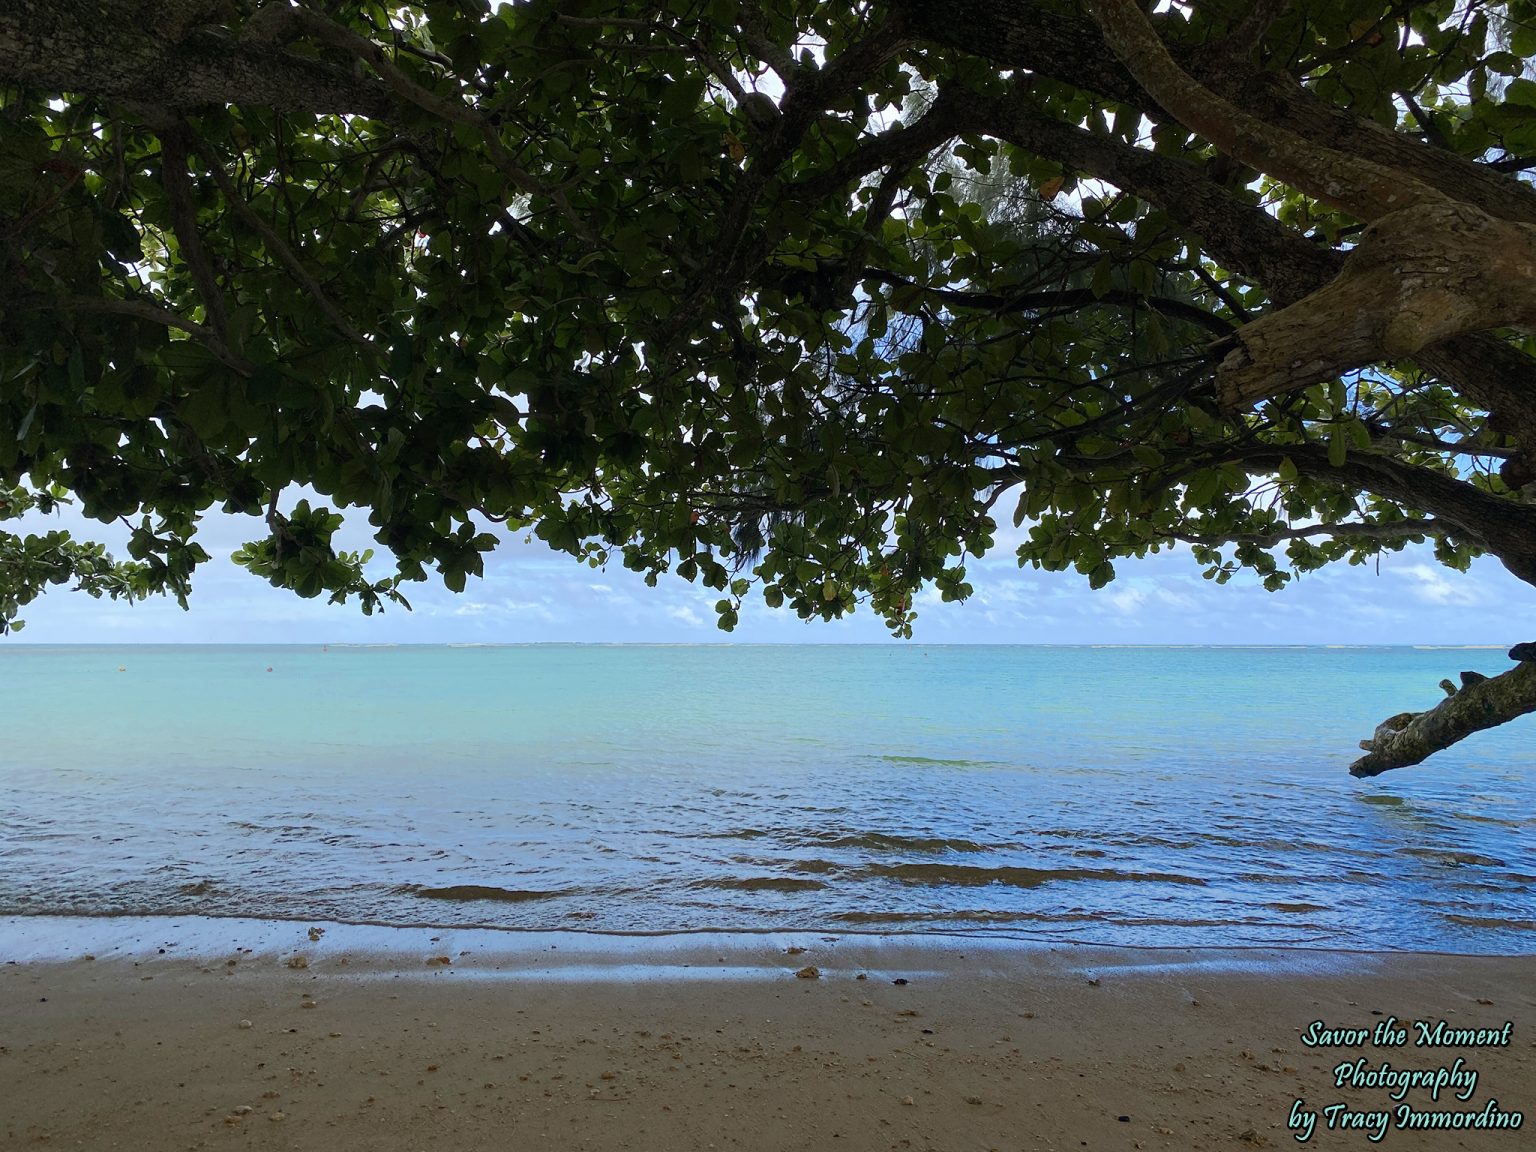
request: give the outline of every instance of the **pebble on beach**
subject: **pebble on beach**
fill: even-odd
[[[800,979],[804,979],[808,980],[819,979],[821,975],[819,968],[813,965],[809,965],[796,971],[795,976]]]

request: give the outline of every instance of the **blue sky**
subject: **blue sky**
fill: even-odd
[[[55,589],[22,611],[28,627],[8,643],[157,643],[726,642],[894,642],[868,611],[836,623],[802,622],[791,613],[750,601],[734,634],[718,632],[712,606],[720,593],[665,576],[654,590],[617,563],[599,571],[520,537],[507,540],[487,561],[487,575],[456,595],[431,582],[406,588],[415,610],[394,609],[368,619],[355,607],[307,601],[270,587],[226,559],[241,542],[261,535],[259,520],[210,515],[198,539],[215,559],[198,572],[190,612],[162,599],[128,606]],[[1493,559],[1480,560],[1465,576],[1435,564],[1428,547],[1383,557],[1379,566],[1338,566],[1305,576],[1280,593],[1267,593],[1248,575],[1221,587],[1202,578],[1200,566],[1183,550],[1117,564],[1118,579],[1095,593],[1078,575],[1017,568],[1012,551],[1022,533],[1004,529],[992,554],[968,567],[975,594],[965,605],[942,604],[932,592],[919,597],[915,641],[932,643],[1505,644],[1530,638],[1518,624],[1536,609],[1536,590],[1510,577]],[[33,514],[4,528],[27,531],[60,526],[120,549],[126,530],[89,522],[68,511],[46,518]],[[343,529],[345,548],[369,547],[368,527],[360,521]]]

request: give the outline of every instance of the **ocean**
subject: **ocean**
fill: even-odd
[[[1503,650],[945,646],[858,646],[0,647],[0,917],[190,916],[610,933],[779,931],[945,933],[1127,945],[1264,946],[1514,954],[1536,951],[1536,717],[1476,736],[1422,765],[1361,782],[1346,775],[1358,741],[1390,714],[1434,705],[1441,677],[1509,667]]]

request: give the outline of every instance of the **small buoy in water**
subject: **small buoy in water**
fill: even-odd
[[[125,666],[119,666],[118,671],[121,672],[125,672],[126,670]]]
[[[272,666],[267,666],[266,671],[266,672],[270,673],[274,670]]]

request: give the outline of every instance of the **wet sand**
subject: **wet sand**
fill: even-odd
[[[460,1149],[1233,1149],[1294,1146],[1290,1111],[1344,1102],[1351,1114],[1397,1107],[1386,1087],[1334,1087],[1334,1067],[1345,1060],[1417,1070],[1462,1062],[1480,1076],[1468,1101],[1414,1087],[1405,1098],[1414,1109],[1536,1111],[1536,959],[1284,951],[1126,950],[971,939],[772,935],[611,938],[216,921],[71,922],[68,928],[22,917],[0,922],[0,1144],[8,1148],[397,1150]],[[1320,1115],[1309,1148],[1516,1149],[1529,1139],[1534,1117],[1520,1131],[1388,1131],[1378,1146],[1361,1130],[1328,1130]],[[1310,1047],[1302,1041],[1313,1021],[1372,1030],[1392,1016],[1411,1031],[1404,1046]],[[1510,1024],[1508,1045],[1415,1047],[1411,1020],[1494,1031]]]

